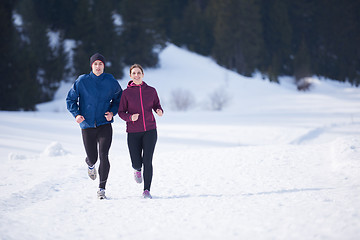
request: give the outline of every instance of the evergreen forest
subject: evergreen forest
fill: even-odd
[[[202,55],[211,57],[220,65],[246,76],[259,72],[271,81],[277,82],[280,76],[293,76],[296,81],[315,75],[343,82],[348,82],[357,88],[360,84],[360,1],[354,0],[165,0],[1,0],[0,9],[0,54],[2,63],[0,67],[0,110],[36,110],[36,104],[52,100],[55,93],[62,81],[73,81],[78,75],[90,72],[89,57],[96,52],[102,53],[106,58],[106,72],[111,73],[118,79],[122,78],[123,68],[137,62],[148,68],[158,68],[158,54],[169,42]]]

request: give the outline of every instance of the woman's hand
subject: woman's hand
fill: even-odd
[[[78,124],[79,122],[79,124],[85,120],[85,118],[81,115],[77,115],[75,119]]]
[[[111,112],[106,112],[105,115],[105,117],[107,121],[111,121],[113,117],[113,113]]]
[[[161,109],[157,109],[156,111],[157,115],[161,117],[163,115],[163,111]]]
[[[133,114],[131,117],[132,122],[133,121],[137,121],[139,117],[139,116],[138,112],[137,114]]]

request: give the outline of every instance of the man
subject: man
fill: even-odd
[[[87,155],[85,160],[88,166],[88,174],[92,181],[96,179],[97,174],[95,165],[99,156],[100,161],[98,173],[99,173],[99,188],[97,192],[98,198],[102,199],[106,198],[105,193],[105,188],[110,168],[108,155],[112,140],[112,126],[113,118],[118,111],[122,90],[117,80],[110,74],[104,73],[105,63],[105,57],[98,53],[96,53],[90,57],[90,65],[92,70],[90,73],[79,76],[68,93],[66,100],[67,104],[67,108],[71,114],[75,117],[76,122],[80,124],[84,146]]]

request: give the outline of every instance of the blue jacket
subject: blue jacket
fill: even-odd
[[[79,76],[68,93],[66,100],[67,104],[67,108],[71,114],[75,117],[78,115],[82,115],[85,119],[80,125],[81,129],[91,128],[95,128],[98,126],[107,124],[113,122],[113,118],[111,121],[107,121],[105,117],[105,112],[112,112],[114,116],[117,114],[122,92],[122,90],[117,80],[116,81],[112,74],[104,73],[97,77],[92,71],[90,74],[86,74]]]

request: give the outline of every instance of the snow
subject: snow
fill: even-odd
[[[12,17],[14,25],[17,27],[15,28],[22,28],[23,22],[22,16],[15,11],[13,11]]]
[[[65,68],[68,73],[67,75],[71,75],[74,71],[74,59],[73,61],[74,56],[74,52],[76,48],[76,41],[73,39],[66,39],[63,41],[63,45],[64,51],[66,55],[66,64]],[[59,91],[57,92],[63,95],[59,96],[59,95],[55,98],[58,99],[59,99],[64,96],[64,92],[62,91]]]
[[[61,39],[60,33],[61,35],[60,31],[54,31],[48,30],[47,32],[47,36],[49,40],[49,45],[52,49],[53,51],[58,49],[60,44],[59,45],[60,41],[60,37]]]
[[[72,83],[64,83],[56,94],[54,101],[38,105],[38,112],[0,112],[0,171],[3,181],[0,185],[0,239],[236,239],[358,239],[360,231],[360,90],[347,84],[313,77],[311,90],[307,92],[297,92],[291,78],[283,77],[280,84],[270,83],[257,74],[250,78],[244,77],[216,65],[214,61],[169,45],[160,55],[161,69],[145,69],[145,81],[156,88],[165,110],[164,117],[157,117],[158,129],[158,140],[154,156],[154,174],[151,192],[154,199],[142,199],[142,184],[135,184],[126,142],[125,123],[116,116],[113,126],[114,134],[110,154],[111,168],[106,191],[109,200],[98,200],[96,196],[98,180],[93,181],[88,178],[80,129],[66,109],[65,97]],[[177,89],[184,89],[192,93],[197,102],[190,111],[173,111],[171,107],[171,92]],[[222,111],[209,111],[210,96],[216,89],[224,89],[231,100]],[[124,89],[128,81],[126,77],[119,82]],[[128,68],[123,71],[128,76]]]
[[[123,25],[123,21],[121,15],[115,12],[112,14],[112,16],[113,22],[115,26],[120,27]]]

